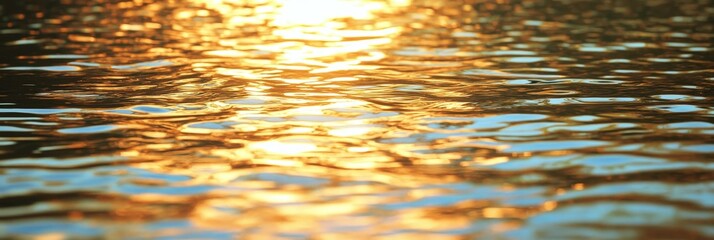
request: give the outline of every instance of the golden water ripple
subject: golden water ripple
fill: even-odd
[[[37,239],[154,238],[253,239],[714,239],[714,129],[712,97],[714,78],[712,2],[708,0],[658,1],[615,1],[477,0],[453,1],[391,0],[56,0],[0,2],[0,119],[0,238]]]

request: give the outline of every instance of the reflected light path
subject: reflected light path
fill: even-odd
[[[714,239],[714,163],[714,112],[710,91],[714,82],[712,48],[714,10],[709,1],[619,1],[473,0],[459,1],[401,0],[66,0],[0,2],[0,82],[0,238],[19,239],[176,238],[209,239]]]

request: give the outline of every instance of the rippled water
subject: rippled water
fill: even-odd
[[[705,0],[659,1],[569,0],[428,1],[424,0],[132,0],[32,0],[0,2],[0,238],[77,239],[81,238],[416,239],[714,239],[714,91],[714,1]]]

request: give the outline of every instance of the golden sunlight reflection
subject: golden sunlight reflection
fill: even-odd
[[[366,61],[375,61],[385,58],[386,54],[376,50],[378,46],[391,44],[393,38],[401,33],[402,27],[388,21],[377,21],[378,14],[393,13],[410,5],[410,0],[373,1],[367,0],[279,0],[266,2],[262,1],[203,0],[202,2],[207,8],[218,12],[230,27],[239,28],[248,25],[268,24],[258,29],[270,28],[270,35],[260,35],[261,39],[270,41],[259,45],[245,46],[237,39],[216,38],[220,45],[233,49],[213,50],[203,52],[207,56],[214,56],[230,58],[242,58],[245,63],[254,62],[258,66],[272,66],[279,69],[302,69],[306,67],[313,73],[324,73],[348,70],[371,70],[379,67],[360,64]],[[260,55],[271,57],[276,61],[259,63],[253,58]],[[202,14],[198,12],[183,12],[176,17],[183,19]],[[224,74],[244,78],[246,73],[221,71]],[[214,38],[215,33],[201,30],[201,34],[208,38]],[[240,7],[245,4],[258,6],[250,11]],[[346,59],[329,59],[350,54],[356,56]],[[258,13],[262,16],[270,16],[263,19],[252,17]],[[348,24],[349,21],[364,21],[357,24]]]
[[[253,143],[248,147],[255,149],[261,150],[266,152],[275,154],[292,155],[298,154],[315,150],[317,148],[314,144],[306,142],[302,142],[274,141],[268,141],[264,142],[259,142]]]
[[[280,6],[271,24],[280,27],[289,27],[299,25],[322,25],[337,24],[344,25],[337,22],[330,22],[331,20],[341,18],[364,19],[369,19],[374,17],[372,11],[383,9],[385,4],[377,2],[373,2],[350,0],[334,0],[330,1],[318,0],[276,0],[277,4]]]
[[[333,136],[342,137],[350,137],[366,135],[367,134],[375,129],[374,127],[366,126],[356,126],[354,127],[346,127],[336,128],[329,131],[328,134]]]
[[[373,236],[382,232],[381,227],[375,228],[369,226],[380,225],[389,229],[400,228],[407,228],[427,230],[448,230],[457,229],[467,226],[470,220],[468,217],[454,217],[435,215],[428,210],[417,209],[400,211],[399,215],[391,216],[392,220],[385,221],[385,216],[369,214],[375,205],[395,203],[449,194],[448,190],[434,188],[430,189],[417,188],[425,182],[440,183],[449,182],[442,179],[369,171],[332,169],[315,166],[303,166],[299,170],[287,168],[269,167],[261,168],[261,175],[250,169],[240,169],[224,170],[209,177],[205,178],[205,182],[233,186],[212,192],[219,197],[199,202],[191,214],[193,223],[203,227],[220,229],[231,228],[244,228],[269,223],[275,223],[262,229],[264,236],[272,236],[281,232],[316,233],[336,227],[357,229],[360,231],[338,232],[334,236]],[[274,176],[278,174],[285,176],[287,181],[294,177],[293,181],[275,183],[259,176]],[[297,179],[311,179],[317,186],[304,185]],[[203,174],[210,174],[210,170],[203,173],[197,169],[190,173],[200,179]],[[385,192],[392,196],[378,197]],[[337,179],[344,184],[333,184]],[[321,201],[329,197],[332,201]],[[238,183],[234,181],[244,179]],[[366,182],[373,184],[362,184]]]
[[[471,0],[84,0],[26,1],[0,1],[0,82],[0,220],[0,239],[130,239],[134,238],[183,239],[597,239],[602,231],[604,238],[645,239],[669,231],[693,239],[714,239],[711,223],[714,216],[714,165],[710,160],[714,151],[714,109],[707,91],[712,82],[711,10],[704,0],[650,1],[629,1]]]

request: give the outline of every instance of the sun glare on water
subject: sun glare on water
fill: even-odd
[[[278,26],[313,25],[325,24],[333,19],[343,18],[364,19],[368,19],[373,17],[372,11],[378,10],[384,4],[374,3],[368,3],[360,1],[344,0],[331,1],[319,0],[278,0],[280,7],[271,25]]]

